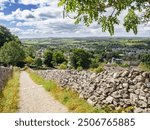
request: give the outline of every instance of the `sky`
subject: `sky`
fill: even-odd
[[[12,33],[16,35],[20,38],[33,38],[54,37],[105,37],[110,36],[108,32],[105,32],[105,33],[101,31],[101,27],[95,23],[93,23],[90,27],[86,27],[83,23],[76,25],[74,24],[74,20],[69,18],[63,18],[63,7],[58,7],[58,0],[0,0],[0,25],[7,26],[5,27],[9,28]],[[113,36],[120,37],[150,37],[150,23],[146,24],[148,25],[142,24],[144,25],[139,25],[138,29],[139,31],[137,35],[135,35],[131,32],[127,33],[122,25],[118,26],[115,27],[115,35]],[[125,15],[126,11],[121,14],[120,19]]]

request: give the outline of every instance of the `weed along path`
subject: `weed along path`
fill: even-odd
[[[22,113],[64,113],[68,112],[67,108],[54,99],[44,88],[39,85],[36,84],[32,81],[27,72],[23,71],[22,73],[21,71],[20,82],[20,95],[19,108],[19,112]]]

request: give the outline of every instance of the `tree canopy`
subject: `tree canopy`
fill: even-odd
[[[55,51],[53,54],[53,58],[52,58],[54,66],[55,65],[57,65],[62,63],[65,62],[65,58],[62,52],[60,51]]]
[[[90,54],[86,51],[82,49],[75,49],[72,53],[72,54],[70,58],[71,63],[74,68],[77,69],[79,67],[83,67],[81,68],[85,69],[89,68],[91,62],[90,58]]]
[[[138,29],[137,28],[139,24],[145,22],[149,22],[150,20],[150,0],[60,0],[59,4],[57,5],[62,6],[64,6],[64,16],[66,16],[70,17],[69,13],[74,13],[77,15],[71,18],[75,19],[75,23],[77,24],[81,22],[84,22],[86,26],[88,26],[94,22],[97,22],[98,25],[101,25],[102,29],[103,32],[108,31],[112,36],[114,33],[114,29],[115,25],[123,24],[123,25],[126,29],[127,33],[128,32],[132,30],[136,35],[138,31]],[[122,24],[119,18],[120,14],[121,16],[122,11],[127,11],[127,13],[124,17],[124,21]]]
[[[7,65],[17,65],[18,63],[23,61],[25,57],[25,54],[22,48],[21,44],[15,41],[11,41],[9,42],[4,44],[0,49],[0,62],[1,62]]]
[[[15,41],[19,42],[19,40],[17,36],[12,35],[10,31],[8,31],[10,30],[5,27],[0,25],[0,47],[4,45],[4,43],[11,41]]]
[[[35,58],[34,64],[37,66],[42,66],[42,62],[41,58]]]
[[[150,54],[141,54],[139,58],[140,58],[141,62],[148,64],[150,64]]]
[[[53,54],[52,50],[46,50],[44,53],[44,64],[49,67],[53,67],[52,60]]]

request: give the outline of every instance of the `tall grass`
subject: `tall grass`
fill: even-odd
[[[0,112],[3,113],[10,113],[17,112],[18,108],[18,101],[19,95],[18,97],[19,89],[19,81],[20,71],[18,69],[14,69],[13,71],[13,75],[12,77],[7,83],[5,87],[1,93],[0,96]]]
[[[31,70],[27,70],[27,71],[32,79],[33,79],[33,81],[40,85],[41,85],[48,91],[50,91],[50,94],[56,99],[60,102],[67,107],[70,112],[83,113],[91,113],[104,112],[106,111],[93,107],[86,102],[85,100],[81,99],[80,99],[78,94],[71,90],[65,89],[60,88],[54,81],[46,80],[41,77],[35,73],[30,71]]]

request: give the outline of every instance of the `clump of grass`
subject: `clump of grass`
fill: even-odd
[[[18,102],[19,94],[18,96],[19,90],[19,79],[20,73],[19,69],[16,69],[16,67],[13,71],[13,75],[12,77],[7,83],[5,87],[1,93],[0,96],[0,112],[5,113],[10,113],[17,112],[18,108]]]
[[[104,65],[102,64],[100,65],[96,68],[94,70],[95,73],[102,73],[100,72],[104,71]]]
[[[104,110],[96,108],[90,105],[84,100],[78,97],[80,96],[75,92],[69,89],[70,90],[66,89],[63,89],[57,85],[54,81],[46,80],[41,77],[35,73],[28,70],[27,71],[32,79],[33,79],[33,81],[40,85],[44,85],[42,86],[48,91],[50,91],[51,95],[53,95],[55,98],[56,99],[68,108],[70,112],[83,113],[90,113],[105,112]]]
[[[126,63],[119,65],[124,68],[126,68],[130,67],[130,65]]]
[[[142,63],[140,63],[139,68],[140,68],[145,71],[150,72],[150,64]]]

